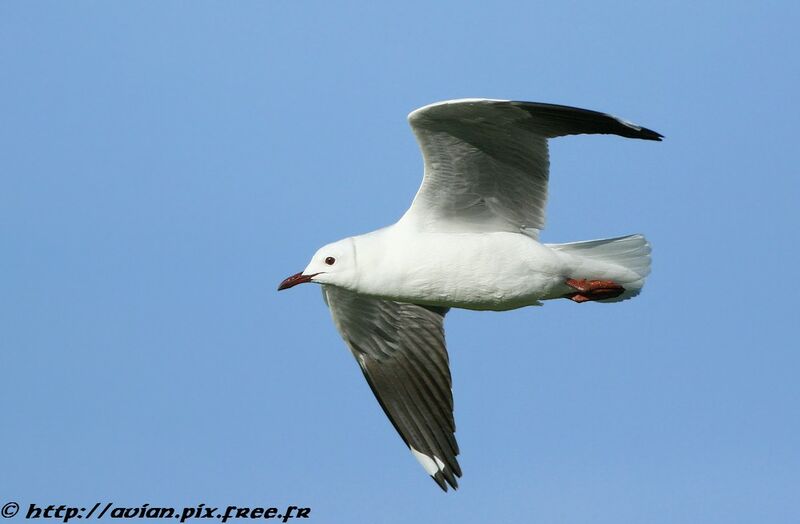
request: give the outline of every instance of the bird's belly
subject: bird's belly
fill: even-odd
[[[525,281],[521,281],[507,285],[492,283],[475,283],[471,285],[458,287],[436,286],[428,294],[431,300],[424,302],[429,305],[446,306],[466,309],[504,311],[532,305],[539,305],[541,299],[549,295],[549,290],[562,280],[552,275],[542,273],[528,276]]]
[[[559,258],[553,251],[524,235],[509,233],[490,233],[492,234],[469,235],[460,242],[444,244],[433,238],[424,243],[418,252],[426,254],[415,263],[404,265],[407,269],[398,288],[409,291],[396,299],[429,305],[453,307],[469,309],[502,311],[537,304],[563,282],[562,265]]]

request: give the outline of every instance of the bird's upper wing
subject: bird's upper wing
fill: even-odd
[[[455,430],[450,374],[444,336],[443,321],[447,309],[370,298],[336,287],[323,285],[323,296],[330,309],[335,325],[358,362],[375,396],[393,425],[416,458],[442,489],[446,491],[448,484],[455,489],[461,473],[456,457],[459,451],[454,434]]]
[[[518,231],[522,228],[542,229],[544,225],[549,167],[547,139],[570,134],[616,134],[624,137],[657,140],[663,137],[658,133],[603,113],[565,106],[539,103],[479,99],[465,99],[436,103],[413,111],[408,118],[422,151],[424,159],[424,176],[422,184],[404,219],[413,221],[419,229],[438,231]]]

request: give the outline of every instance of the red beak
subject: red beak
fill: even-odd
[[[314,276],[320,273],[309,275],[304,275],[300,272],[289,277],[283,280],[278,287],[278,291],[290,288],[303,283],[310,282]]]

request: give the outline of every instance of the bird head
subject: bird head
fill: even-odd
[[[286,278],[279,284],[278,291],[287,289],[302,283],[311,282],[334,285],[345,288],[353,288],[356,278],[355,244],[353,238],[347,238],[324,246],[316,252],[307,266],[303,271]]]

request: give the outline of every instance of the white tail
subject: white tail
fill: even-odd
[[[643,235],[637,234],[621,237],[560,244],[545,244],[554,251],[565,253],[585,262],[598,262],[599,264],[583,264],[582,271],[588,271],[593,266],[602,269],[612,265],[623,269],[625,274],[619,274],[616,278],[619,284],[624,286],[626,290],[623,294],[615,298],[601,301],[605,302],[616,302],[630,298],[639,294],[644,284],[645,277],[650,273],[651,261],[651,251],[650,244]],[[601,275],[584,274],[575,276],[575,278],[597,278]],[[609,276],[607,270],[602,272]]]

